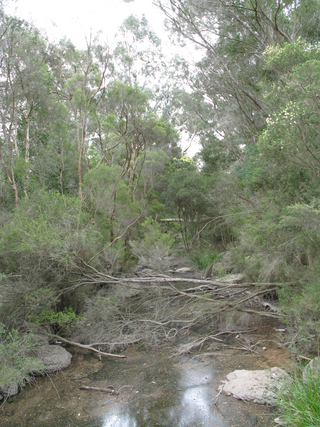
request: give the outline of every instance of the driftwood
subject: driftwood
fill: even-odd
[[[116,392],[113,387],[114,386],[109,386],[108,388],[104,388],[92,387],[86,386],[82,386],[78,389],[92,391],[96,391],[108,393],[116,395],[119,395],[119,392]]]

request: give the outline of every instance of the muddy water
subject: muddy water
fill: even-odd
[[[171,358],[172,349],[165,347],[152,350],[142,347],[133,347],[124,351],[128,359],[99,359],[92,355],[72,348],[67,349],[73,353],[72,365],[66,370],[50,377],[38,378],[36,383],[26,388],[17,396],[11,398],[0,408],[0,427],[152,427],[157,426],[178,427],[217,426],[221,427],[252,426],[272,426],[275,415],[272,408],[260,405],[246,403],[226,396],[220,395],[216,406],[214,403],[220,381],[230,372],[235,369],[263,369],[268,367],[285,365],[288,359],[288,354],[277,346],[270,333],[274,329],[272,325],[251,339],[259,340],[259,354],[246,354],[240,350],[223,348],[209,356],[203,356],[197,353],[179,358]],[[121,393],[117,396],[95,391],[78,390],[81,385],[105,388],[111,385]],[[239,346],[234,340],[234,347]]]

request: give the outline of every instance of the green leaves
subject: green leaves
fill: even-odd
[[[140,264],[144,266],[149,266],[158,271],[162,271],[173,248],[175,241],[173,237],[169,233],[165,233],[162,231],[159,223],[151,218],[146,218],[144,222],[141,225],[141,229],[143,236],[140,240],[136,240],[130,241],[131,249],[134,256],[139,259]]]
[[[17,384],[21,386],[26,382],[30,380],[29,373],[34,370],[37,371],[41,370],[43,362],[30,356],[31,352],[36,345],[33,336],[30,334],[21,334],[16,330],[14,329],[7,333],[0,323],[0,357],[1,361],[0,368],[0,387],[4,392],[12,385]]]
[[[77,321],[81,319],[81,316],[76,315],[72,307],[68,307],[61,311],[56,312],[52,309],[42,310],[40,313],[31,315],[29,320],[39,325],[44,326],[49,326],[52,330],[53,333],[58,334],[63,334],[67,332],[70,327],[74,325]]]
[[[319,392],[320,382],[319,362],[317,357],[312,362],[303,368],[303,372],[300,372],[300,375],[296,375],[280,388],[282,389],[278,391],[279,403],[278,407],[280,414],[280,422],[290,427],[315,427],[320,424],[320,396]]]

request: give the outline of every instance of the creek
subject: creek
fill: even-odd
[[[274,366],[284,367],[288,360],[288,353],[276,344],[274,329],[278,326],[274,320],[268,319],[263,328],[251,335],[251,339],[260,341],[258,353],[250,353],[226,347],[207,355],[196,352],[183,357],[171,357],[173,352],[172,344],[151,349],[138,345],[127,348],[124,352],[126,359],[115,359],[99,358],[86,351],[71,347],[67,348],[73,355],[72,363],[69,368],[51,376],[37,378],[35,383],[26,387],[16,396],[12,397],[0,408],[0,426],[5,427],[151,427],[157,426],[176,427],[198,427],[273,426],[276,415],[273,408],[236,400],[227,396],[220,395],[216,404],[214,404],[218,386],[228,373],[236,369],[263,369]],[[87,386],[105,388],[111,385],[120,392],[118,396],[96,391],[79,390],[79,386]],[[229,339],[228,343],[237,343],[235,338]]]

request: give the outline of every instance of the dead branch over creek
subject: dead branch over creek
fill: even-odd
[[[69,287],[64,289],[61,294],[77,292],[87,286],[95,290],[95,297],[87,300],[82,318],[71,332],[70,341],[73,345],[88,349],[102,356],[112,356],[113,353],[123,349],[130,345],[142,342],[150,346],[154,346],[171,341],[178,337],[185,337],[193,331],[201,332],[204,336],[196,342],[192,342],[176,352],[177,355],[202,347],[210,342],[223,342],[223,336],[246,330],[255,325],[263,326],[263,318],[268,317],[280,319],[275,303],[265,299],[268,295],[275,294],[283,284],[277,283],[229,283],[216,280],[208,280],[195,277],[173,277],[155,272],[154,276],[115,277],[99,271],[86,264],[86,270],[81,272],[79,279]],[[243,349],[250,350],[250,346],[244,346]]]

